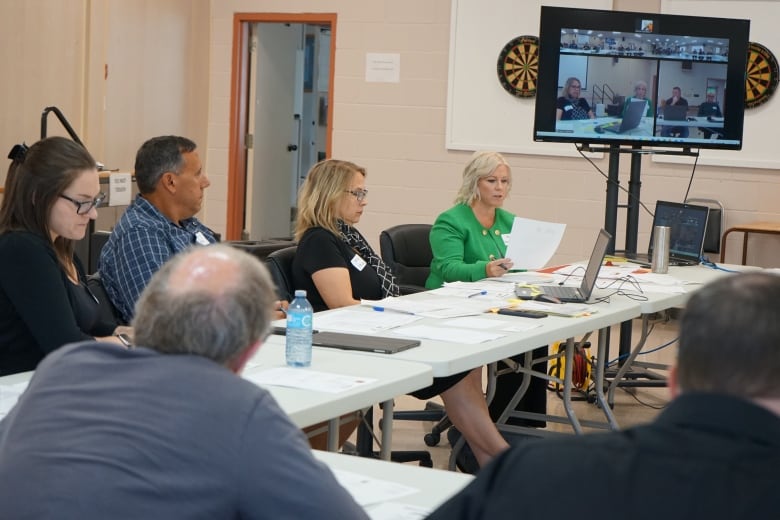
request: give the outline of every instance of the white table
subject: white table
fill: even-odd
[[[357,457],[336,453],[313,450],[314,456],[334,470],[347,471],[416,488],[416,493],[397,498],[393,502],[408,504],[433,510],[459,491],[473,480],[473,476],[467,474],[404,464],[400,464],[363,457]],[[365,508],[370,512],[377,505],[371,505]]]
[[[351,355],[377,358],[409,361],[426,364],[431,367],[434,377],[443,377],[455,374],[533,350],[538,347],[556,341],[583,334],[640,316],[641,311],[638,303],[625,299],[620,299],[608,304],[600,303],[592,305],[596,312],[588,316],[574,318],[553,316],[535,320],[488,313],[482,314],[478,317],[496,321],[498,326],[515,323],[519,320],[529,320],[541,326],[524,332],[505,332],[505,337],[475,345],[460,344],[426,339],[422,340],[420,346],[391,355],[366,352],[349,351]],[[441,325],[442,320],[425,318],[414,324]],[[349,309],[369,313],[375,312],[369,306],[354,306]],[[432,298],[423,292],[403,297],[406,298]],[[280,336],[276,339],[271,338],[268,340],[283,343],[284,338]],[[604,292],[597,289],[594,293],[594,299]],[[393,333],[389,331],[380,335],[393,337]],[[315,328],[319,328],[315,314]],[[315,352],[324,350],[315,346]],[[323,313],[339,312],[336,310]]]
[[[715,269],[701,265],[691,266],[670,266],[668,275],[685,283],[683,293],[652,292],[652,286],[644,286],[646,300],[638,302],[640,306],[642,315],[642,333],[636,345],[632,348],[628,358],[624,361],[610,384],[606,401],[599,399],[600,404],[609,421],[617,426],[617,423],[610,409],[614,403],[614,394],[618,386],[632,366],[648,366],[634,361],[644,346],[649,333],[649,315],[677,307],[683,307],[691,295],[704,285],[722,276],[734,274],[730,271],[743,271],[756,270],[760,268],[747,266],[724,264],[717,264],[721,267],[730,270]],[[596,380],[597,386],[603,388],[603,380]],[[607,361],[599,356],[597,360],[599,364]],[[600,367],[602,375],[604,367]],[[641,274],[637,278],[641,281]],[[654,366],[650,368],[659,368]]]
[[[276,400],[295,425],[302,428],[330,420],[328,435],[329,449],[336,450],[338,438],[338,419],[341,415],[382,403],[390,412],[387,416],[387,424],[383,424],[383,446],[387,444],[387,453],[383,453],[383,458],[389,458],[389,449],[392,437],[392,406],[394,397],[426,387],[432,383],[432,373],[429,366],[396,359],[375,359],[353,356],[346,352],[337,350],[315,349],[310,370],[373,379],[375,380],[340,393],[331,393],[277,386],[263,386]],[[244,375],[249,376],[271,368],[285,366],[283,346],[269,342],[262,346],[245,368]],[[29,381],[34,372],[25,372],[0,378],[0,388]]]
[[[577,318],[552,316],[532,321],[540,326],[524,332],[507,332],[505,337],[473,345],[423,339],[420,346],[391,355],[392,359],[417,362],[430,366],[435,377],[448,376],[500,361],[521,354],[527,354],[526,360],[530,361],[531,351],[543,345],[566,339],[566,367],[563,383],[563,402],[566,418],[548,416],[543,419],[559,422],[569,422],[576,433],[582,433],[582,424],[589,426],[604,426],[579,422],[571,404],[572,378],[571,370],[574,351],[574,337],[602,329],[640,316],[641,310],[638,303],[627,299],[615,299],[610,303],[593,304],[594,314]],[[496,321],[497,328],[529,319],[486,313],[479,317]],[[367,357],[372,359],[387,358],[387,354],[352,351],[348,353],[356,358]],[[441,325],[442,320],[425,318],[414,324]],[[376,312],[367,306],[353,306],[351,310],[369,313]],[[432,298],[424,293],[417,293],[404,298]],[[521,429],[505,425],[500,419],[499,424],[503,429],[511,431]],[[282,336],[268,340],[280,345],[284,342]],[[518,390],[515,400],[519,400],[527,385]],[[606,342],[600,339],[600,348],[606,351]],[[594,299],[606,291],[595,290]],[[547,374],[536,373],[541,377],[550,378]],[[315,328],[320,328],[315,314]],[[385,408],[383,418],[390,413]],[[449,466],[454,467],[454,456]],[[393,336],[392,331],[382,335]],[[316,352],[324,349],[315,347]]]
[[[654,118],[648,116],[642,117],[638,126],[623,133],[613,133],[604,131],[599,132],[595,129],[601,125],[623,120],[621,117],[612,117],[606,116],[592,119],[574,120],[560,120],[556,122],[556,133],[564,133],[569,137],[583,137],[592,138],[597,137],[605,139],[620,139],[626,136],[632,137],[639,136],[649,137],[653,135],[653,124]]]
[[[666,120],[660,115],[656,120],[656,126],[659,127],[665,126],[686,127],[716,128],[722,130],[724,126],[724,122],[722,120],[718,122],[709,121],[707,117],[691,117],[692,121],[688,120]]]
[[[337,451],[339,416],[380,403],[387,412],[382,417],[382,459],[389,459],[392,440],[392,420],[393,398],[429,386],[432,382],[432,373],[429,366],[388,357],[377,359],[355,356],[349,352],[336,349],[314,348],[310,370],[375,379],[373,382],[336,394],[276,386],[265,386],[297,426],[304,427],[330,420],[328,431],[328,446],[331,451]],[[244,372],[246,376],[271,368],[285,366],[284,353],[284,336],[271,335],[248,365]]]

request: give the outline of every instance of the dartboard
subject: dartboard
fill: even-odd
[[[778,63],[772,52],[767,48],[760,44],[750,41],[748,55],[746,77],[746,85],[745,104],[746,108],[751,108],[759,105],[769,100],[777,87],[780,77],[778,73]]]
[[[538,51],[539,41],[536,36],[525,35],[514,38],[505,45],[499,53],[497,68],[499,81],[504,89],[512,95],[520,97],[529,97],[534,96],[537,88],[538,66]]]

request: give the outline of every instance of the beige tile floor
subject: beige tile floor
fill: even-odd
[[[617,390],[613,412],[621,427],[648,422],[654,418],[669,400],[667,388],[622,388]],[[417,450],[426,449],[431,453],[434,463],[434,467],[446,469],[450,452],[450,447],[444,434],[438,446],[428,447],[424,444],[423,437],[432,427],[433,423],[412,421],[394,421],[393,436],[393,450]],[[677,337],[677,320],[671,320],[661,317],[656,323],[642,351],[648,351]],[[581,420],[604,421],[604,415],[600,408],[594,404],[586,402],[574,402],[576,416]],[[668,347],[653,353],[639,356],[639,360],[656,363],[672,363],[676,353],[676,342]],[[395,404],[397,410],[418,410],[425,406],[423,402],[408,396],[402,396],[396,399]],[[557,415],[565,415],[561,401],[553,392],[548,392],[548,412]],[[612,334],[612,342],[609,359],[617,358],[619,331],[614,327]],[[556,431],[571,432],[571,427],[567,425],[548,423],[547,429]],[[640,335],[640,320],[635,320],[631,344],[635,344]],[[604,431],[586,428],[586,432]],[[593,353],[595,353],[595,336]]]

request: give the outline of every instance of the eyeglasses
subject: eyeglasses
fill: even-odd
[[[368,190],[366,189],[358,189],[356,190],[345,190],[346,193],[349,193],[355,196],[358,202],[362,202],[366,197],[368,194]]]
[[[76,207],[76,213],[80,215],[84,215],[90,212],[93,208],[97,208],[102,204],[106,197],[104,193],[100,193],[99,195],[92,200],[84,201],[78,201],[70,197],[63,194],[59,194],[60,197],[69,201],[73,203]]]

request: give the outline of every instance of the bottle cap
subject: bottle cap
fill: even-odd
[[[295,290],[294,296],[297,297],[306,297],[307,295],[307,294],[306,290]]]

